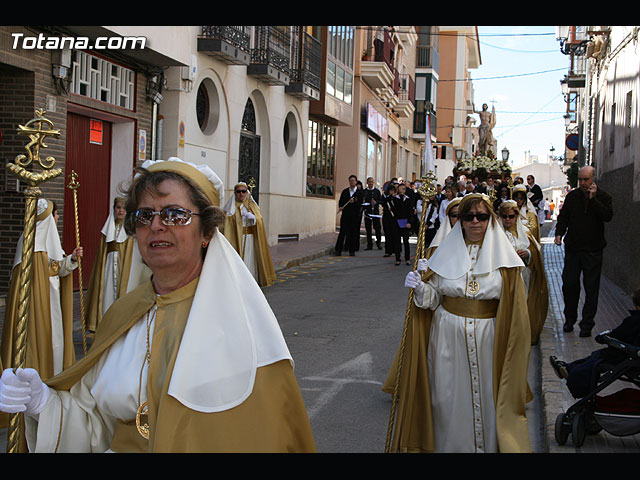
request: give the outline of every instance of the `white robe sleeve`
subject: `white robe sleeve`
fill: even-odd
[[[71,255],[66,255],[63,260],[59,262],[59,276],[64,277],[68,275],[74,271],[78,266],[78,262],[73,262]]]
[[[439,276],[435,275],[430,278],[428,282],[423,283],[424,286],[421,292],[414,290],[413,300],[416,306],[421,308],[435,310],[442,301],[442,296],[437,289]]]
[[[51,390],[51,394],[44,410],[36,417],[25,416],[26,436],[29,451],[33,453],[80,453],[105,452],[109,447],[113,435],[116,419],[103,414],[96,408],[96,401],[89,392],[101,367],[102,359],[85,374],[81,380],[68,391],[59,391]]]

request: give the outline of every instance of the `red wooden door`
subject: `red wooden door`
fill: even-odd
[[[77,195],[80,243],[84,251],[82,262],[83,289],[88,286],[92,268],[99,245],[102,227],[109,213],[110,203],[111,136],[111,123],[73,113],[68,113],[65,178],[63,237],[63,247],[66,253],[70,254],[76,246],[76,229],[73,191],[67,187],[71,180],[70,176],[72,171],[76,171],[78,184]],[[75,288],[79,287],[76,273],[74,282]]]

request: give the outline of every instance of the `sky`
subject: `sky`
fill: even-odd
[[[470,71],[473,82],[475,110],[480,110],[485,102],[490,110],[495,106],[496,113],[496,124],[493,130],[499,152],[506,146],[510,152],[509,160],[516,166],[523,164],[526,151],[538,156],[539,162],[546,162],[553,146],[555,156],[564,154],[565,128],[563,116],[566,110],[560,83],[568,70],[569,58],[560,52],[560,45],[555,36],[555,26],[478,26],[481,66]],[[476,125],[480,124],[478,115],[473,115],[477,120]]]

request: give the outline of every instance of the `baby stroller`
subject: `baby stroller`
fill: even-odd
[[[570,433],[575,447],[582,446],[587,434],[598,434],[602,429],[615,436],[628,436],[640,433],[640,391],[636,388],[626,388],[604,397],[597,394],[618,380],[632,383],[640,388],[640,347],[625,343],[607,335],[607,331],[594,338],[596,342],[616,349],[624,353],[624,360],[615,364],[602,363],[597,367],[595,384],[590,392],[580,399],[563,413],[559,414],[555,423],[555,440],[560,445],[564,445]]]

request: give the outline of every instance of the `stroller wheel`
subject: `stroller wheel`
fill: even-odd
[[[555,438],[556,442],[560,445],[564,445],[568,438],[570,432],[571,434],[571,426],[565,423],[566,414],[562,413],[557,416],[555,424]]]
[[[586,421],[585,417],[584,412],[580,412],[575,414],[572,424],[572,437],[573,443],[575,447],[579,447],[583,445],[586,435]]]

